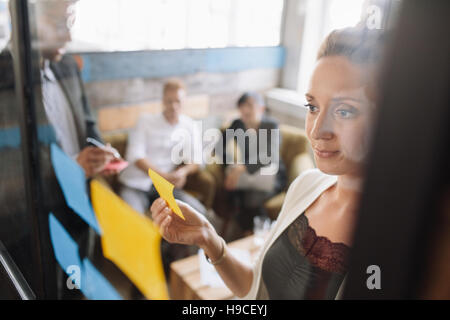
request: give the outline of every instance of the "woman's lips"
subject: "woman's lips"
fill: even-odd
[[[340,152],[338,151],[330,151],[324,150],[314,149],[314,152],[318,157],[323,158],[330,158],[335,156]]]

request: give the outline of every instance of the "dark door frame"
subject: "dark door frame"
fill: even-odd
[[[28,0],[10,0],[11,4],[12,42],[14,50],[13,55],[13,62],[15,78],[15,87],[19,118],[22,154],[24,167],[25,183],[25,194],[28,217],[31,228],[31,242],[33,267],[32,284],[38,298],[45,298],[46,294],[44,276],[44,259],[42,253],[41,229],[38,218],[43,216],[42,182],[40,173],[39,146],[36,116],[36,103],[34,91],[39,80],[35,76],[33,70],[37,65],[38,58],[36,54],[32,49],[32,37],[31,32],[32,28],[29,11]]]

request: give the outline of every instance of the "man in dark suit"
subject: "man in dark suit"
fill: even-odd
[[[102,141],[87,100],[79,69],[73,57],[65,54],[66,44],[71,41],[71,34],[70,30],[75,20],[75,5],[78,0],[45,0],[29,4],[31,16],[36,18],[37,40],[37,47],[40,54],[40,61],[42,98],[47,118],[55,130],[57,139],[61,148],[83,168],[87,177],[91,177],[99,173],[110,174],[115,172],[104,171],[104,166],[114,158],[112,152],[88,145],[85,138],[90,137]],[[13,49],[10,43],[0,55],[0,61],[2,72],[1,86],[9,92],[2,91],[2,102],[6,104],[14,100],[14,77],[11,51]]]
[[[55,0],[47,0],[29,4],[30,16],[36,18],[37,36],[36,42],[40,57],[39,64],[40,73],[35,75],[36,87],[36,99],[41,99],[45,112],[36,111],[38,124],[49,123],[54,130],[60,147],[83,168],[88,179],[99,173],[107,175],[114,172],[104,170],[105,165],[113,158],[112,152],[89,145],[85,140],[89,137],[102,141],[94,118],[91,112],[86,96],[79,69],[73,57],[65,54],[65,46],[71,39],[70,28],[75,18],[74,5],[78,0],[59,1]],[[16,99],[13,64],[14,49],[11,42],[0,54],[0,125],[5,128],[10,128],[9,132],[15,132],[19,111]],[[16,156],[21,155],[18,151]]]
[[[94,117],[92,115],[86,96],[78,67],[74,59],[68,55],[64,55],[66,44],[71,41],[70,29],[75,19],[75,6],[76,0],[70,1],[38,1],[35,6],[35,13],[37,22],[38,44],[41,55],[41,79],[43,102],[48,119],[55,129],[57,138],[64,151],[78,162],[85,172],[86,176],[90,177],[102,171],[105,165],[112,160],[112,153],[102,149],[87,145],[86,138],[90,137],[101,141]]]
[[[30,17],[36,18],[37,38],[33,45],[39,52],[39,66],[34,72],[36,100],[42,99],[43,111],[37,103],[36,116],[39,128],[45,128],[48,122],[54,130],[59,146],[83,168],[88,179],[99,173],[105,175],[113,172],[104,170],[105,165],[114,158],[111,151],[88,145],[86,141],[88,137],[101,141],[100,135],[88,103],[78,67],[74,59],[65,53],[64,47],[71,40],[70,29],[75,14],[73,6],[77,1],[64,1],[46,0],[29,3]],[[20,133],[15,139],[19,121],[19,109],[16,99],[13,64],[13,60],[17,57],[14,46],[10,43],[0,54],[0,127],[11,135],[4,144],[0,144],[2,151],[0,174],[0,180],[5,182],[0,203],[3,212],[0,221],[6,221],[0,229],[0,239],[24,239],[13,243],[8,247],[14,252],[24,251],[25,255],[32,254],[26,251],[29,231],[24,230],[30,228],[19,217],[25,217],[27,212],[26,203],[23,199],[24,185],[22,168],[23,159]],[[75,240],[84,254],[91,250],[94,241],[92,233],[84,222],[71,212],[66,205],[61,191],[51,169],[48,149],[44,147],[39,150],[41,163],[42,195],[45,214],[53,212]],[[59,297],[67,296],[67,292],[63,293],[65,289],[65,278],[62,273],[62,269],[58,269],[57,278]],[[48,224],[48,217],[39,217],[43,225]],[[42,232],[43,242],[49,242],[48,234]],[[28,260],[22,258],[24,266]],[[20,256],[13,259],[21,261]],[[54,273],[47,276],[53,277]]]

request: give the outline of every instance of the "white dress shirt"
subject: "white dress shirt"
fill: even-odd
[[[46,114],[49,121],[55,130],[56,137],[64,152],[73,158],[80,152],[80,147],[73,113],[66,96],[60,84],[50,67],[48,60],[44,60],[44,67],[41,71],[42,90],[43,102]]]
[[[177,159],[173,159],[172,152],[179,149],[182,144],[186,149],[190,143],[191,152],[179,152],[184,163],[194,163],[194,153],[193,148],[201,147],[201,141],[198,133],[194,133],[194,121],[190,118],[184,115],[180,115],[178,123],[173,125],[168,122],[162,113],[159,114],[145,114],[141,115],[135,128],[131,130],[129,134],[127,150],[125,159],[131,164],[119,175],[119,181],[128,187],[144,191],[149,191],[152,185],[151,180],[148,175],[136,166],[135,162],[140,159],[147,159],[154,166],[162,172],[167,173],[173,171],[179,163]]]

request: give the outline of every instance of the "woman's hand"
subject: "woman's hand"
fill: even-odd
[[[177,202],[186,220],[182,219],[169,208],[165,200],[159,198],[154,201],[150,209],[152,214],[152,218],[155,224],[159,226],[162,237],[170,243],[176,243],[190,245],[196,245],[202,248],[215,233],[216,232],[204,216],[185,203],[177,200]]]
[[[188,205],[180,201],[177,202],[186,220],[180,218],[168,208],[167,203],[159,197],[152,205],[150,209],[152,214],[153,221],[160,227],[160,231],[164,239],[171,243],[177,243],[189,245],[196,245],[202,248],[207,256],[213,261],[218,261],[218,259],[223,259],[219,264],[215,265],[216,269],[230,290],[239,297],[245,296],[250,290],[253,279],[253,273],[252,268],[236,259],[231,253],[224,255],[227,249],[223,245],[224,243],[206,218]]]

